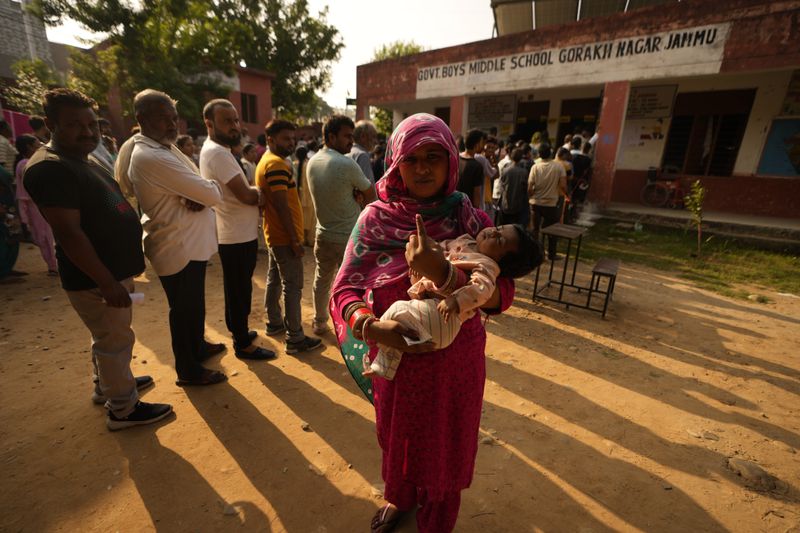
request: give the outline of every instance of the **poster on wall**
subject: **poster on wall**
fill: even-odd
[[[630,120],[649,119],[663,119],[671,116],[677,88],[677,85],[664,85],[660,86],[631,87],[626,118]]]
[[[795,177],[800,176],[800,118],[796,119],[778,119],[774,120],[764,148],[757,174]]]
[[[650,119],[630,120],[626,122],[622,137],[618,162],[619,168],[642,170],[655,166],[659,167],[663,152],[666,134],[669,128],[669,119]]]

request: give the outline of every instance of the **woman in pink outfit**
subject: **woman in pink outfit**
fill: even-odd
[[[26,135],[17,136],[16,145],[21,160],[16,164],[16,194],[21,221],[27,226],[47,265],[49,275],[54,276],[58,274],[58,269],[55,251],[55,242],[51,228],[38,209],[24,187],[23,180],[23,174],[29,158],[42,146],[39,140],[34,135]]]
[[[382,468],[387,504],[377,512],[371,523],[372,532],[392,531],[402,513],[418,507],[417,524],[420,533],[452,531],[457,520],[461,491],[469,486],[473,477],[485,376],[486,333],[479,313],[464,322],[454,341],[445,349],[433,351],[430,343],[409,345],[403,337],[415,337],[414,333],[393,320],[377,320],[395,300],[408,300],[409,268],[433,281],[444,294],[466,284],[467,275],[449,265],[436,242],[468,234],[474,237],[484,227],[492,225],[486,214],[473,208],[466,196],[455,191],[458,179],[458,152],[452,132],[439,118],[426,114],[416,114],[402,121],[388,141],[386,160],[387,171],[377,185],[379,200],[365,207],[354,229],[332,291],[331,309],[345,362],[366,395],[374,399],[378,441],[382,451]],[[364,368],[377,354],[377,342],[403,351],[403,362],[392,381],[377,377],[370,381],[361,375]],[[514,289],[513,280],[500,277],[493,295],[483,307],[488,313],[500,313],[512,304]],[[417,228],[417,215],[421,215],[424,228]]]

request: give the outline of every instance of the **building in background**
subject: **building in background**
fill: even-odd
[[[795,25],[800,16],[800,1],[734,0],[725,3],[709,0],[675,2],[543,0],[520,2],[493,1],[497,38],[359,66],[357,70],[358,119],[367,116],[370,105],[393,109],[395,124],[411,113],[428,112],[445,119],[456,134],[474,127],[497,128],[501,138],[528,139],[537,131],[559,145],[566,134],[580,131],[597,132],[594,173],[590,199],[603,205],[613,202],[636,202],[652,168],[701,179],[708,191],[706,209],[734,213],[797,218],[800,209],[800,40]]]
[[[25,6],[30,3],[29,0],[18,1],[12,0],[0,0],[0,64],[0,78],[13,79],[14,74],[10,67],[19,60],[30,60],[41,59],[51,67],[55,67],[51,54],[50,46],[42,20],[30,14],[25,10]]]

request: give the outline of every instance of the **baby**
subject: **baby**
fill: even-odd
[[[452,266],[443,287],[438,287],[428,278],[416,278],[412,275],[412,285],[407,292],[412,300],[394,302],[382,316],[380,320],[394,320],[417,332],[419,339],[406,338],[406,342],[413,344],[430,341],[439,349],[449,346],[457,335],[463,322],[469,319],[487,302],[494,292],[498,275],[502,275],[517,278],[528,274],[542,262],[541,246],[520,224],[483,228],[475,238],[465,234],[455,239],[439,242]],[[377,356],[362,374],[366,376],[376,375],[392,380],[401,361],[402,351],[379,344]],[[467,284],[447,294],[447,287],[454,283],[457,273],[455,268],[469,275]]]

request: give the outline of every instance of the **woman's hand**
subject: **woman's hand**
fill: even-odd
[[[433,281],[437,286],[441,286],[446,280],[449,269],[449,266],[442,249],[434,240],[427,236],[421,215],[417,214],[416,219],[417,233],[410,236],[406,246],[405,257],[410,269],[416,273]]]
[[[423,353],[433,351],[435,347],[433,342],[409,345],[403,337],[404,336],[414,339],[418,338],[418,334],[413,330],[393,320],[375,320],[368,325],[367,336],[370,340],[386,346],[400,350],[406,353]]]

